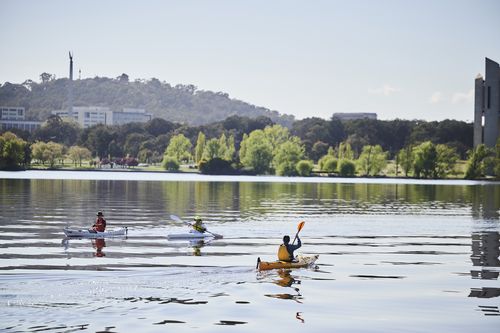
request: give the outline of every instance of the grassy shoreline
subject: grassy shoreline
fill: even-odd
[[[165,170],[159,165],[138,166],[130,167],[116,167],[112,168],[108,167],[103,168],[95,167],[90,165],[86,166],[74,166],[73,163],[66,163],[63,165],[58,165],[54,168],[50,168],[48,165],[32,164],[29,168],[23,169],[19,169],[18,171],[30,170],[41,171],[86,171],[91,172],[95,171],[108,172],[148,172],[174,174],[183,174],[187,173],[192,174],[201,174],[197,168],[187,165],[182,165],[178,171],[169,171]],[[388,161],[388,163],[381,174],[374,176],[357,175],[347,178],[392,179],[420,179],[412,176],[405,177],[399,167],[397,176],[396,173],[396,166],[395,161]],[[463,180],[466,166],[466,161],[462,160],[457,163],[454,171],[445,178],[438,178],[442,180]],[[323,173],[315,166],[312,173],[309,177],[346,178],[332,173]],[[494,177],[487,177],[478,179],[476,180],[496,180]],[[230,175],[234,177],[239,175]]]

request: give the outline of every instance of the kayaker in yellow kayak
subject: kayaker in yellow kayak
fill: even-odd
[[[296,238],[298,241],[297,245],[292,244],[288,243],[290,242],[290,238],[287,234],[283,238],[283,244],[281,244],[278,250],[278,259],[282,261],[291,262],[295,261],[294,252],[296,250],[301,247],[301,241],[297,234]]]
[[[202,220],[199,216],[195,216],[194,220],[195,222],[195,223],[191,225],[193,229],[194,230],[190,230],[196,232],[203,233],[208,230],[207,229],[206,226],[203,224]]]

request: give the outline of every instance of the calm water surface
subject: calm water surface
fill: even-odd
[[[239,331],[254,332],[266,329],[293,332],[497,332],[500,325],[500,220],[500,185],[496,183],[332,179],[260,177],[208,177],[106,172],[102,173],[0,172],[0,332],[92,332]],[[259,273],[255,271],[256,259],[273,260],[283,234],[293,235],[300,220],[307,221],[301,233],[304,246],[297,252],[320,255],[317,268]],[[104,211],[109,227],[128,226],[128,237],[101,240],[65,239],[62,229],[66,226],[90,226],[98,209]],[[206,242],[168,241],[167,234],[187,231],[185,226],[169,219],[171,213],[189,220],[196,215],[203,216],[210,231],[223,234],[223,239]]]

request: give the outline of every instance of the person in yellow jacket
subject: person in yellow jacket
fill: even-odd
[[[191,225],[193,229],[192,228],[191,232],[195,232],[204,233],[207,229],[205,225],[203,224],[202,219],[198,216],[197,215],[194,219],[195,223]]]
[[[283,244],[280,245],[278,252],[278,259],[282,261],[292,262],[295,258],[294,255],[294,251],[301,247],[301,241],[297,234],[297,237],[296,235],[297,241],[297,245],[292,244],[288,243],[290,242],[290,237],[287,235],[283,237]]]

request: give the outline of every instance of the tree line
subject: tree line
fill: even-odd
[[[487,174],[499,174],[498,165],[499,148],[492,150],[480,145],[472,151],[472,124],[451,120],[436,122],[397,120],[385,121],[368,119],[345,121],[337,119],[308,118],[294,122],[290,129],[275,123],[269,118],[263,116],[255,118],[231,116],[222,121],[200,126],[191,126],[156,118],[146,123],[131,123],[119,126],[97,125],[83,130],[75,122],[52,115],[37,131],[30,133],[17,130],[3,134],[0,143],[2,157],[1,168],[28,167],[32,160],[53,167],[70,158],[76,166],[81,166],[84,160],[102,164],[113,163],[117,165],[134,166],[140,163],[161,163],[166,170],[178,170],[181,164],[193,164],[203,173],[225,173],[273,174],[290,176],[310,174],[316,172],[345,176],[380,176],[390,161],[394,161],[395,175],[420,178],[443,178],[454,172],[457,161],[467,159],[466,177],[472,179],[479,178]]]

